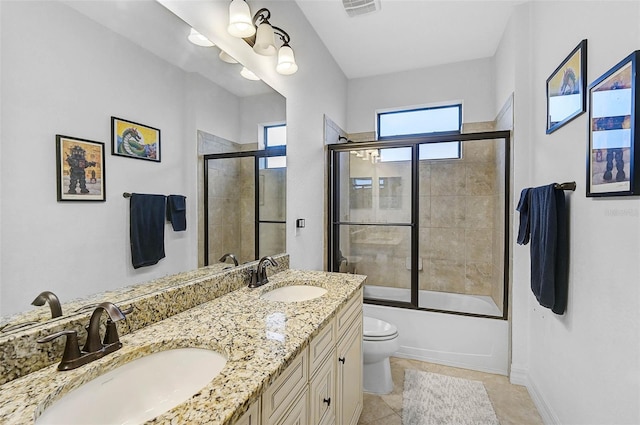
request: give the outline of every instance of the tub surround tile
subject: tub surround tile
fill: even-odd
[[[67,311],[73,311],[78,308],[106,301],[113,302],[123,310],[133,306],[135,311],[127,316],[127,320],[117,323],[119,335],[125,335],[155,323],[236,290],[246,285],[248,281],[248,269],[255,268],[256,262],[234,267],[228,264],[218,264],[153,280],[147,283],[106,292],[65,304]],[[43,368],[59,361],[64,350],[64,338],[60,338],[49,343],[38,344],[36,340],[59,331],[73,329],[77,331],[81,344],[86,338],[85,326],[93,312],[92,308],[81,313],[73,314],[27,329],[0,336],[0,385]],[[286,253],[272,257],[278,262],[278,266],[268,266],[267,276],[289,269],[289,257]]]
[[[252,289],[244,287],[121,337],[123,348],[103,358],[71,371],[60,372],[52,365],[0,386],[0,422],[10,424],[30,423],[58,398],[96,377],[132,360],[157,351],[182,347],[196,347],[213,349],[226,355],[229,361],[219,375],[189,400],[150,422],[156,424],[190,423],[209,424],[228,424],[238,419],[269,385],[308,344],[319,331],[362,286],[366,277],[359,275],[291,270],[285,270],[271,277],[271,282],[263,287]],[[298,303],[271,302],[261,299],[260,295],[272,289],[294,282],[324,287],[328,292],[320,298]],[[284,318],[285,325],[274,329],[271,323],[274,313]]]

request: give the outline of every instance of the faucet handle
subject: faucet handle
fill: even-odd
[[[74,330],[64,330],[44,337],[37,340],[38,343],[44,343],[49,342],[61,336],[67,336],[64,351],[60,364],[58,366],[58,370],[68,370],[67,365],[80,358],[81,354],[77,338],[77,332]]]
[[[117,330],[116,323],[112,319],[108,318],[106,322],[106,326],[105,335],[103,341],[103,345],[108,345],[112,344],[119,343],[119,335]],[[131,305],[127,310],[121,310],[122,314],[125,316],[133,312],[135,306]]]

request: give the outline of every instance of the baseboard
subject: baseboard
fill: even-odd
[[[560,424],[560,421],[546,401],[544,396],[539,390],[534,381],[529,375],[528,370],[523,368],[519,368],[511,365],[510,382],[513,384],[525,386],[545,425],[555,425]]]
[[[490,366],[488,361],[472,361],[473,359],[482,356],[467,356],[466,362],[463,356],[457,360],[453,360],[451,355],[445,356],[440,356],[434,355],[432,351],[401,346],[400,350],[394,353],[392,356],[402,358],[427,362],[466,369],[495,374],[503,375],[507,375],[506,371],[500,368]]]
[[[528,388],[529,384],[528,376],[528,372],[526,369],[517,367],[512,364],[510,371],[509,378],[511,383],[515,385],[519,385],[524,386]]]

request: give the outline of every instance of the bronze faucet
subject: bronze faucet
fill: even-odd
[[[226,253],[217,261],[221,262],[225,262],[226,259],[229,258],[233,260],[234,266],[238,267],[239,263],[235,255],[231,253]]]
[[[257,266],[256,270],[251,270],[250,282],[248,286],[250,288],[255,288],[263,285],[269,282],[268,281],[266,271],[266,264],[267,262],[273,266],[278,266],[277,262],[270,256],[265,256],[260,259]]]
[[[51,312],[52,318],[54,318],[62,316],[62,310],[59,299],[53,292],[47,291],[43,291],[33,300],[31,304],[35,306],[42,306],[48,301]]]
[[[116,306],[109,302],[103,302],[97,306],[92,315],[87,330],[87,340],[82,350],[80,350],[78,342],[77,333],[75,330],[66,330],[52,334],[37,340],[38,343],[42,343],[49,342],[61,336],[67,336],[66,340],[64,352],[62,359],[58,367],[59,371],[71,370],[98,359],[121,348],[122,344],[119,340],[116,327],[115,322],[125,319],[125,314],[130,313],[133,309],[131,308],[123,312]],[[104,310],[108,314],[107,325],[104,340],[100,342],[100,318]]]

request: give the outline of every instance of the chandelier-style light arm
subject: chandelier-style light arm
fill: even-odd
[[[278,27],[272,26],[274,33],[280,38],[284,45],[288,46],[290,41],[290,37],[287,32],[282,29]]]
[[[268,19],[272,16],[271,15],[270,11],[266,8],[261,8],[254,14],[253,21],[255,27],[258,27],[260,24],[265,23],[269,24],[269,23]]]

